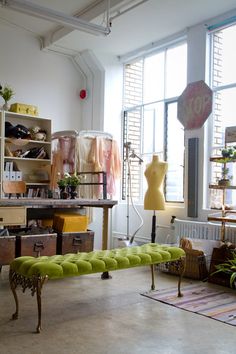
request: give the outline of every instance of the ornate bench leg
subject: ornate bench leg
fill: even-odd
[[[11,270],[10,269],[9,276],[10,287],[11,289],[14,297],[16,309],[14,314],[12,315],[12,319],[14,320],[18,319],[19,308],[19,304],[17,295],[16,291],[17,285],[17,277],[16,273]]]
[[[154,264],[152,264],[151,267],[151,278],[152,276],[151,290],[155,290],[155,284],[154,269]]]
[[[17,319],[18,317],[19,306],[18,299],[16,291],[17,285],[21,285],[23,291],[24,293],[27,288],[31,290],[31,294],[33,297],[36,292],[37,301],[38,313],[38,322],[36,330],[37,333],[40,333],[41,329],[41,313],[42,309],[41,302],[41,295],[42,289],[44,282],[49,278],[46,276],[34,276],[31,278],[27,278],[23,276],[16,273],[10,269],[9,276],[10,286],[13,293],[14,299],[15,299],[16,309],[15,313],[12,315],[12,319]]]
[[[40,333],[41,331],[41,314],[42,310],[41,299],[41,291],[43,283],[42,285],[41,280],[40,278],[37,278],[36,283],[37,283],[36,286],[37,305],[38,311],[38,322],[36,330],[37,333]]]
[[[185,271],[186,257],[181,257],[181,258],[178,262],[179,275],[178,286],[178,297],[182,297],[184,295],[181,292],[181,283],[184,272]]]
[[[37,303],[38,313],[38,322],[36,330],[37,334],[41,332],[41,318],[42,308],[41,297],[42,289],[44,282],[49,278],[46,276],[40,276],[32,278],[32,282],[33,286],[31,290],[33,296],[36,290]]]

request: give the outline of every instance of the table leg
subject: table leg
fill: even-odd
[[[102,250],[106,250],[108,246],[108,214],[109,212],[108,207],[103,207],[103,219],[102,236]],[[108,272],[103,272],[101,276],[101,279],[107,279],[111,278],[111,277]]]

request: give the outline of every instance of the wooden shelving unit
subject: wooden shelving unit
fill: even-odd
[[[226,190],[232,190],[236,189],[236,185],[225,185],[225,186],[217,184],[209,184],[209,189],[222,190],[222,209],[220,213],[213,214],[208,216],[208,221],[220,222],[221,224],[221,241],[225,243],[225,231],[226,223],[236,223],[236,210],[226,210],[225,205],[225,194]],[[209,161],[223,164],[224,168],[226,168],[227,163],[232,163],[236,162],[236,158],[227,158],[216,156],[218,157],[211,157]]]
[[[11,112],[2,110],[0,113],[0,142],[1,140],[0,149],[0,182],[1,186],[0,191],[0,198],[5,197],[2,188],[2,181],[7,178],[4,173],[6,169],[6,164],[9,163],[22,173],[22,180],[26,182],[27,189],[39,188],[49,188],[51,169],[51,133],[52,129],[51,124],[51,120],[47,118],[39,117]],[[46,133],[46,140],[20,139],[5,136],[5,123],[7,122],[11,123],[14,127],[20,124],[30,130],[35,127],[38,127]],[[24,152],[34,149],[41,148],[46,155],[41,158],[29,158],[23,156]],[[16,156],[18,150],[20,156]]]

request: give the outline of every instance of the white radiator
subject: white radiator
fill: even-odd
[[[175,219],[174,225],[175,227],[175,237],[178,241],[182,237],[196,238],[200,239],[211,240],[221,240],[221,224],[212,223],[208,222],[201,222]],[[228,241],[234,243],[236,242],[236,226],[232,226],[226,225],[225,236],[225,241]]]

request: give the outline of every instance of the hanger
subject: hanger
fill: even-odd
[[[113,139],[113,135],[109,133],[101,131],[93,130],[84,130],[79,132],[79,137],[100,137],[100,136],[105,138],[112,139]]]
[[[78,132],[75,130],[63,130],[65,131],[61,131],[55,132],[53,133],[51,138],[52,140],[62,138],[71,138],[69,137],[76,138],[78,136]]]

